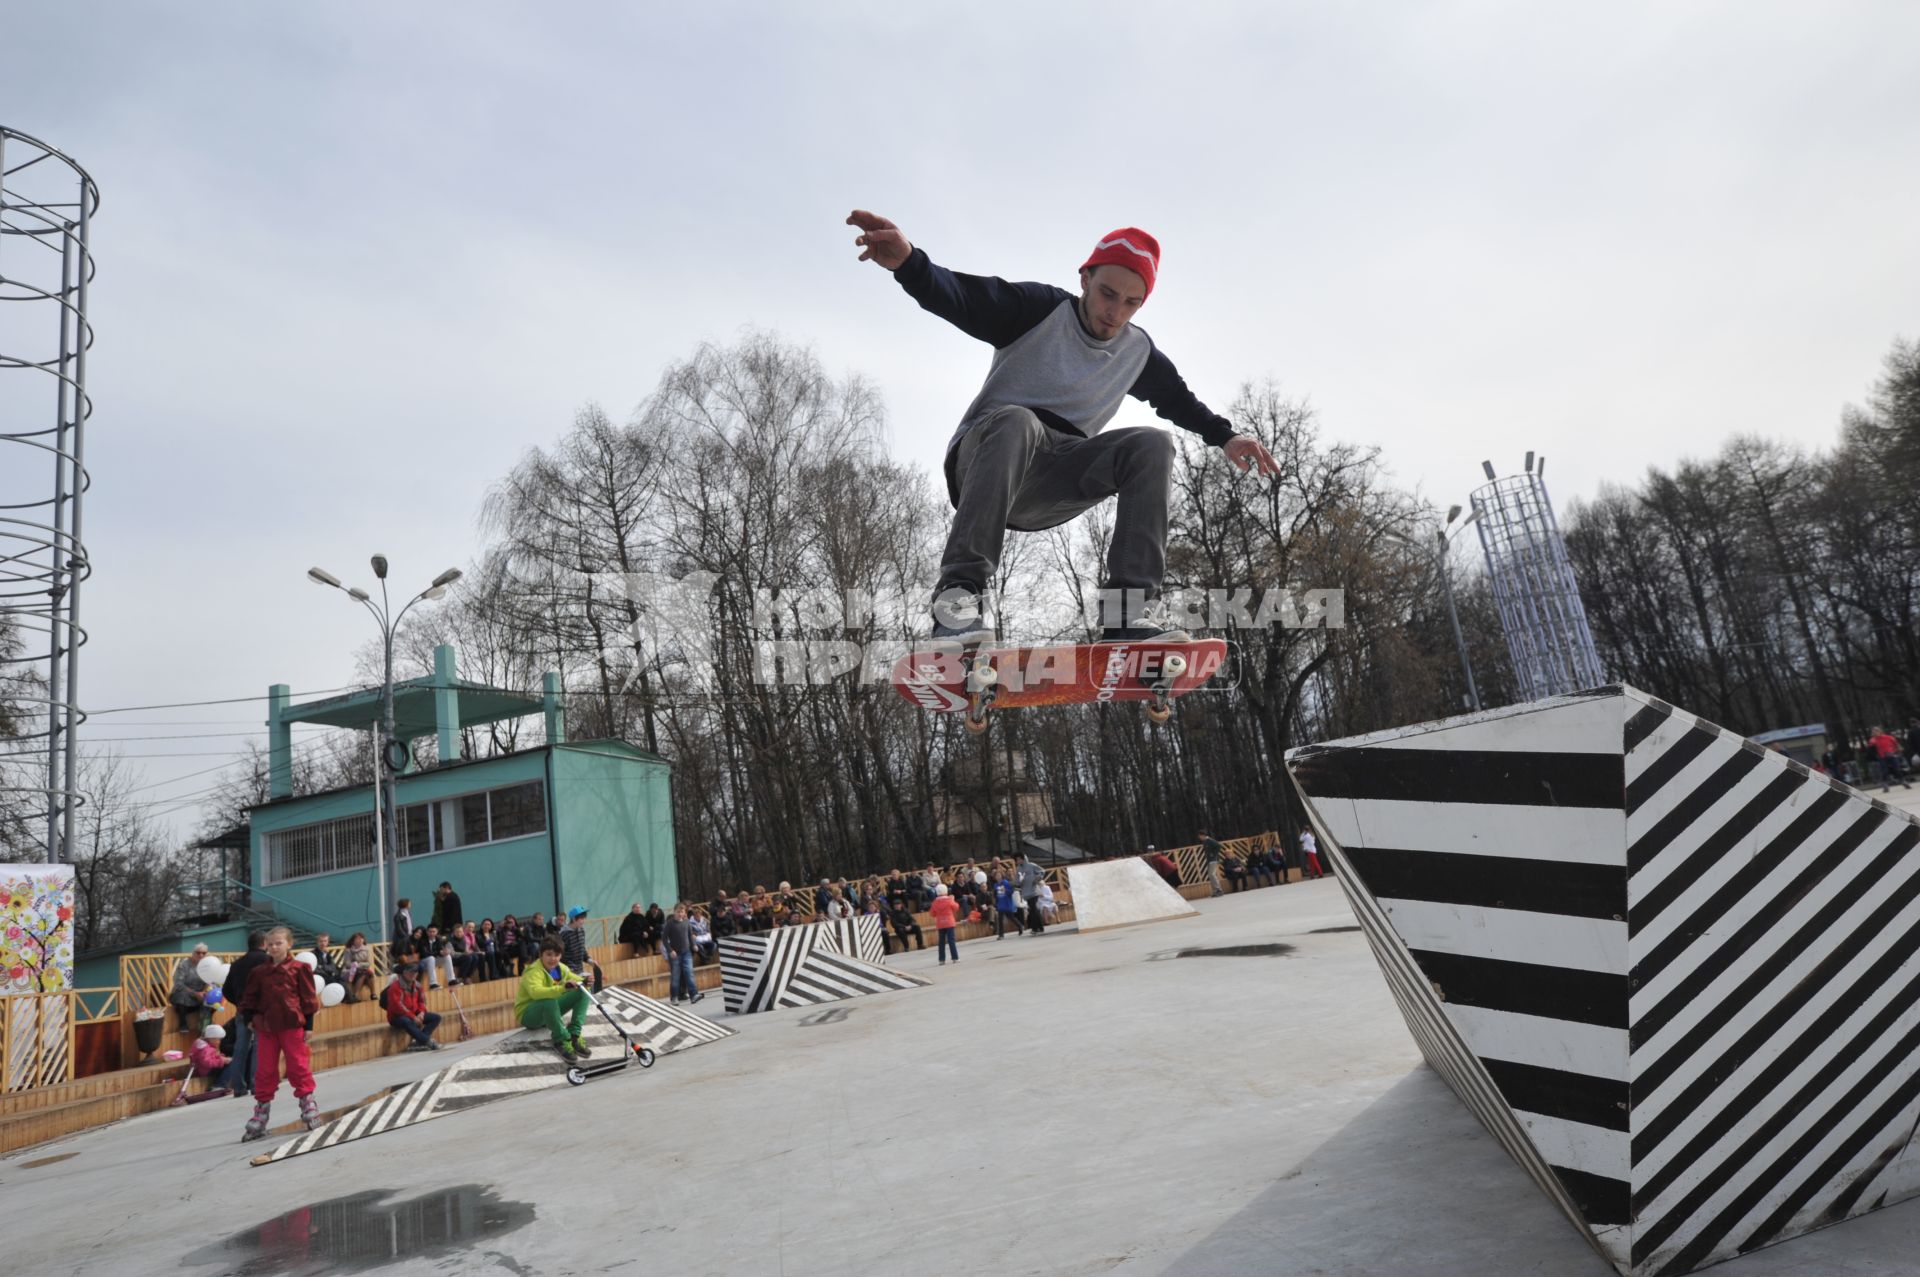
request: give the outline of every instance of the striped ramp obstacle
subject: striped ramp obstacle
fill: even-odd
[[[737,1032],[696,1013],[620,987],[607,987],[598,995],[601,1004],[637,1042],[642,1042],[662,1055],[721,1040]]]
[[[554,1050],[549,1035],[522,1029],[489,1049],[456,1062],[416,1082],[402,1086],[252,1159],[252,1165],[263,1165],[430,1120],[504,1098],[566,1085],[566,1063]],[[591,1008],[582,1037],[592,1055],[584,1062],[590,1066],[619,1058],[625,1047],[619,1033]],[[623,1004],[618,1012],[610,1001],[606,1008],[617,1016],[631,1014]],[[296,1112],[282,1099],[281,1117]],[[613,989],[598,995],[604,1000]]]
[[[1920,1193],[1920,820],[1629,687],[1615,687],[1290,751],[1286,762],[1407,1024],[1430,1064],[1612,1265],[1628,1277],[1685,1273]]]
[[[875,993],[925,986],[931,981],[891,969],[880,963],[848,952],[849,948],[869,953],[868,944],[879,945],[879,917],[870,915],[853,919],[783,928],[763,934],[724,937],[718,941],[726,1011],[738,1014],[809,1005]]]

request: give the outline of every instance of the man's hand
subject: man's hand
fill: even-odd
[[[1281,473],[1281,467],[1259,440],[1247,435],[1236,435],[1223,446],[1226,456],[1243,474],[1257,466],[1261,475],[1276,476]]]
[[[895,271],[907,261],[912,251],[912,245],[894,223],[865,210],[855,209],[846,220],[846,224],[858,227],[863,233],[856,238],[856,245],[863,249],[859,261],[871,260],[890,271]]]

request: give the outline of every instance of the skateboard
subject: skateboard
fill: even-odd
[[[984,731],[990,710],[1049,705],[1143,701],[1150,721],[1162,724],[1172,713],[1171,701],[1209,680],[1226,660],[1226,641],[1211,639],[1191,642],[1145,642],[1027,646],[929,647],[909,652],[895,662],[889,680],[902,697],[932,713],[963,713],[965,726],[972,732]]]

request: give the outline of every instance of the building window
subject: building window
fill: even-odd
[[[535,781],[407,806],[399,810],[399,841],[402,856],[424,855],[545,832],[544,782]],[[374,864],[374,824],[370,813],[267,834],[267,880],[273,883]]]
[[[266,834],[267,875],[271,883],[372,865],[374,861],[374,827],[371,812]]]

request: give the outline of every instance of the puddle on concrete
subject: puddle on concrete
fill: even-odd
[[[1312,930],[1309,934],[1328,934],[1354,932],[1362,931],[1359,925],[1344,925],[1317,929]]]
[[[399,1190],[369,1190],[300,1207],[183,1257],[189,1266],[221,1264],[223,1277],[303,1276],[371,1269],[405,1258],[446,1256],[523,1227],[535,1217],[532,1204],[499,1200],[491,1188],[470,1184],[442,1190],[391,1205],[382,1205]]]
[[[1187,948],[1176,951],[1170,955],[1175,958],[1246,957],[1280,956],[1293,952],[1295,947],[1289,943],[1270,943],[1228,946]]]
[[[77,1156],[78,1152],[74,1151],[41,1158],[20,1163],[20,1169],[32,1169],[58,1163]]]

